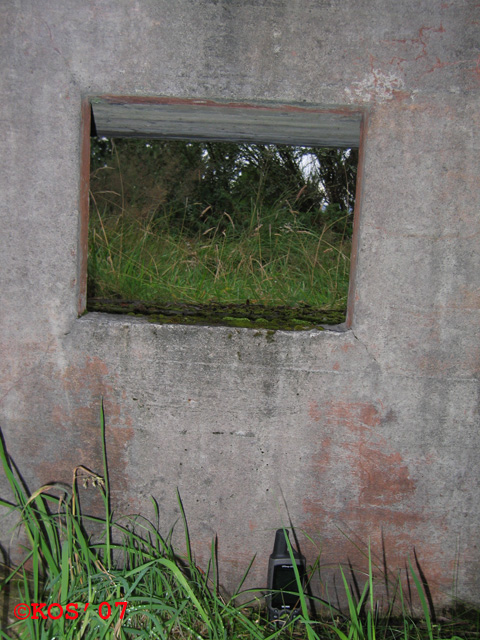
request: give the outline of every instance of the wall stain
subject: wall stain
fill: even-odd
[[[103,476],[101,429],[101,404],[103,400],[105,420],[106,445],[113,504],[124,502],[128,494],[128,447],[134,436],[133,421],[126,408],[125,397],[117,398],[116,390],[118,374],[111,374],[105,362],[99,358],[87,356],[82,363],[69,365],[63,371],[56,374],[62,385],[67,400],[52,407],[51,417],[53,425],[52,432],[62,432],[62,451],[55,451],[55,464],[53,468],[51,455],[41,456],[45,460],[35,465],[41,478],[49,478],[71,482],[74,467],[82,465]],[[95,497],[90,489],[85,499],[94,510],[101,504],[99,494]]]
[[[417,476],[421,462],[407,462],[399,451],[394,450],[383,433],[382,425],[395,420],[395,413],[381,403],[330,401],[320,406],[315,402],[310,403],[308,411],[314,424],[316,449],[311,458],[310,468],[306,475],[305,497],[303,501],[304,520],[300,526],[313,537],[321,536],[323,540],[323,560],[328,565],[351,562],[354,567],[365,570],[365,555],[369,541],[379,567],[383,567],[382,548],[384,548],[392,578],[398,569],[404,569],[415,548],[428,579],[432,580],[431,588],[436,594],[449,570],[449,561],[442,550],[435,545],[434,538],[426,541],[425,532],[431,525],[433,533],[444,526],[417,497]],[[423,464],[431,464],[432,460],[424,460]]]

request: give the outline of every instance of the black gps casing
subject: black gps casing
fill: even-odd
[[[300,610],[299,590],[290,554],[288,549],[286,537],[289,535],[287,529],[277,529],[273,551],[269,558],[267,583],[268,593],[266,600],[269,621],[281,621],[299,614]],[[305,577],[305,557],[293,548],[293,559],[297,567],[303,589]]]

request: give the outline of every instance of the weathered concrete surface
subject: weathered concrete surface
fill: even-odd
[[[181,1],[153,0],[15,1],[0,6],[1,92],[1,323],[0,424],[10,450],[31,488],[52,479],[69,481],[77,463],[100,469],[99,405],[105,398],[112,488],[118,509],[152,515],[149,496],[158,499],[165,533],[178,516],[175,488],[180,488],[200,563],[208,556],[211,537],[218,533],[222,581],[234,587],[254,553],[259,554],[249,583],[263,586],[275,528],[288,522],[283,496],[294,524],[320,542],[325,578],[336,563],[362,560],[353,543],[370,543],[381,565],[382,538],[390,571],[395,572],[415,548],[437,603],[448,603],[453,594],[479,604],[479,419],[480,303],[478,106],[480,79],[477,5],[468,1],[329,0]],[[93,314],[77,318],[81,259],[79,255],[80,125],[82,98],[106,94],[355,106],[369,108],[360,209],[352,329],[346,332],[275,333],[202,327],[157,326],[138,320]],[[4,524],[2,541],[8,547],[9,536]],[[313,549],[306,545],[304,551],[312,561]]]

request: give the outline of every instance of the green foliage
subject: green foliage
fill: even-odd
[[[328,228],[315,232],[303,228],[294,214],[289,214],[289,222],[276,218],[276,212],[253,212],[249,229],[237,232],[232,222],[221,232],[218,227],[193,236],[176,231],[169,233],[164,228],[165,221],[133,221],[124,216],[103,220],[100,215],[93,219],[90,228],[89,261],[89,296],[114,297],[133,299],[205,303],[209,301],[228,303],[251,301],[272,305],[308,304],[317,308],[345,309],[348,290],[350,241],[338,242]]]
[[[346,211],[352,211],[354,206],[355,199],[356,179],[358,160],[358,149],[347,150],[318,148],[313,148],[308,151],[317,159],[316,178],[319,184],[321,184],[325,192],[326,203],[329,205],[335,205],[339,210]]]
[[[150,638],[171,639],[273,640],[277,638],[304,640],[374,640],[381,638],[419,640],[462,639],[452,633],[456,626],[455,620],[442,628],[434,623],[424,593],[424,587],[410,563],[410,571],[423,611],[424,621],[416,621],[407,613],[400,580],[397,589],[401,606],[401,617],[395,622],[390,616],[394,606],[391,602],[386,620],[380,617],[374,594],[374,572],[371,554],[368,548],[368,575],[362,593],[356,598],[342,569],[341,574],[349,610],[344,613],[325,602],[306,595],[294,558],[291,543],[286,538],[296,577],[301,613],[297,618],[284,621],[284,626],[270,625],[263,617],[259,606],[263,593],[258,590],[240,591],[252,563],[247,568],[238,588],[230,598],[220,596],[215,540],[212,544],[210,560],[205,572],[196,566],[192,552],[186,517],[181,499],[177,496],[185,534],[185,554],[179,554],[172,545],[172,531],[164,538],[150,522],[139,515],[115,519],[110,506],[104,418],[101,413],[101,437],[103,449],[103,475],[99,475],[84,467],[76,467],[72,487],[53,483],[42,487],[28,496],[12,465],[3,441],[0,437],[0,461],[14,497],[14,505],[0,499],[0,506],[16,511],[26,540],[24,560],[15,568],[10,570],[0,584],[0,594],[16,585],[18,591],[15,600],[28,604],[45,602],[45,609],[54,602],[65,608],[67,603],[78,603],[78,619],[58,618],[12,620],[0,632],[0,638],[26,640],[51,640],[55,638],[82,640]],[[80,480],[97,488],[101,492],[105,517],[89,517],[81,513],[77,485]],[[326,609],[331,620],[312,616],[311,603],[316,600]],[[99,605],[102,601],[110,605],[112,615],[104,620],[99,613]],[[466,638],[480,638],[477,613],[476,624],[469,626]],[[128,602],[124,618],[120,616],[122,608],[114,606],[116,602]],[[320,564],[318,557],[308,575],[309,581]],[[250,600],[239,607],[235,600],[242,595]],[[157,521],[159,517],[157,504],[153,502]]]
[[[257,630],[248,606],[236,607],[233,599],[227,600],[220,597],[210,574],[216,574],[214,546],[210,566],[205,573],[197,567],[189,550],[186,559],[175,552],[171,543],[171,533],[164,539],[148,521],[138,516],[114,520],[109,504],[108,469],[104,466],[104,475],[100,476],[83,467],[75,469],[73,488],[52,484],[44,486],[28,497],[13,471],[2,440],[0,444],[0,459],[17,503],[13,506],[1,499],[0,504],[15,509],[20,517],[28,542],[26,554],[22,563],[8,574],[0,586],[3,591],[16,581],[19,591],[19,601],[30,605],[34,602],[45,602],[44,612],[54,602],[65,608],[67,603],[77,603],[80,616],[73,620],[61,616],[58,620],[38,618],[12,622],[8,629],[0,631],[0,637],[38,640],[57,638],[87,639],[168,638],[275,638],[278,634]],[[87,517],[81,513],[77,495],[76,481],[80,475],[99,489],[102,495],[105,512],[105,518]],[[98,604],[103,602],[110,604],[112,616],[105,620],[101,618]],[[191,548],[182,504],[179,497],[179,504],[185,523],[186,547]],[[122,608],[114,605],[119,602],[129,602],[124,619],[120,615]],[[27,572],[27,565],[33,566],[33,572]],[[102,435],[104,439],[104,423],[102,418]],[[61,492],[57,498],[52,492]]]
[[[92,160],[91,191],[98,195],[97,202],[101,210],[114,215],[126,208],[134,210],[139,217],[167,218],[170,226],[178,226],[192,234],[225,224],[225,212],[238,229],[248,226],[252,208],[294,208],[299,215],[309,214],[308,218],[313,218],[317,227],[322,227],[325,222],[323,211],[327,205],[336,205],[337,209],[349,213],[353,211],[357,154],[354,150],[320,149],[276,145],[246,144],[173,140],[105,139],[92,138]]]
[[[204,143],[179,141],[95,140],[92,147],[91,205],[89,244],[88,296],[203,303],[209,301],[224,303],[252,301],[273,305],[307,304],[314,307],[345,309],[348,290],[350,243],[353,213],[340,211],[338,204],[323,206],[324,197],[311,172],[307,176],[298,165],[307,150],[269,145],[238,145],[231,143]]]

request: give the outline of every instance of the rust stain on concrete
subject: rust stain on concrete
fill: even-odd
[[[405,497],[412,495],[415,490],[415,485],[409,474],[408,468],[404,463],[399,453],[385,453],[377,446],[370,446],[365,443],[360,443],[358,448],[354,448],[349,456],[350,461],[353,465],[357,463],[358,478],[360,482],[360,502],[372,506],[377,506],[383,509],[387,506],[395,505]]]
[[[314,537],[322,536],[323,542],[323,556],[328,565],[351,562],[358,568],[365,569],[365,553],[369,540],[378,557],[382,569],[382,548],[384,548],[389,568],[394,572],[404,566],[415,547],[431,579],[434,588],[440,588],[442,577],[447,576],[445,554],[431,541],[425,541],[425,525],[428,520],[437,531],[441,525],[416,498],[417,484],[409,462],[405,460],[400,452],[394,449],[382,432],[382,425],[395,419],[395,412],[379,403],[339,401],[329,401],[321,406],[315,402],[310,403],[309,414],[314,426],[317,451],[311,456],[310,473],[303,502],[305,517],[301,527]]]
[[[351,429],[356,430],[366,427],[371,427],[378,426],[381,422],[380,408],[370,403],[358,402],[351,403],[343,401],[327,402],[320,407],[317,401],[312,401],[309,406],[309,416],[316,422],[325,421],[330,425],[345,425]],[[343,345],[348,347],[351,345]]]
[[[106,445],[113,502],[116,496],[123,498],[128,488],[128,447],[133,437],[132,419],[126,410],[122,399],[115,400],[116,374],[111,375],[105,362],[97,357],[86,357],[82,363],[71,365],[58,375],[68,400],[54,406],[51,413],[54,431],[63,433],[61,455],[56,455],[54,469],[48,456],[37,468],[41,476],[71,482],[73,470],[77,465],[83,465],[103,476],[100,406],[103,398],[105,421]]]
[[[458,302],[449,304],[450,308],[465,310],[476,310],[480,309],[480,287],[476,286],[473,283],[467,287],[466,285],[460,285],[457,290],[457,294]]]

